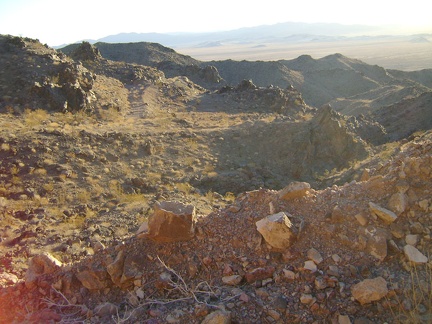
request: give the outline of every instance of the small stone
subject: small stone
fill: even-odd
[[[246,281],[249,283],[252,283],[258,280],[263,280],[272,277],[274,272],[275,272],[275,268],[273,267],[267,267],[263,268],[257,268],[245,274]]]
[[[374,203],[370,202],[369,201],[369,205],[371,213],[375,215],[379,218],[386,224],[388,225],[392,223],[397,219],[397,215],[393,212],[382,207]]]
[[[295,276],[296,276],[294,272],[290,270],[284,269],[283,268],[284,277],[289,280],[295,280]]]
[[[277,321],[279,320],[281,316],[276,310],[270,309],[267,312],[267,314],[275,320]]]
[[[359,213],[354,216],[358,222],[361,226],[366,226],[368,224],[368,220],[366,216],[362,213]]]
[[[382,298],[387,295],[388,291],[387,287],[387,283],[385,279],[381,277],[379,277],[372,279],[366,279],[356,285],[352,286],[351,291],[354,298],[356,300],[362,305],[370,303],[374,301],[380,300]]]
[[[339,255],[335,254],[332,255],[332,260],[336,263],[340,263],[342,259],[341,258]]]
[[[427,199],[425,199],[418,202],[419,207],[423,209],[424,211],[428,211],[429,205],[429,203]]]
[[[315,288],[318,290],[322,290],[328,287],[327,283],[325,279],[322,277],[320,276],[315,278]]]
[[[231,322],[231,313],[225,311],[219,310],[211,313],[207,315],[201,323],[202,324],[230,324]]]
[[[317,271],[317,267],[315,263],[313,261],[310,260],[306,261],[305,261],[303,269],[308,270],[312,272],[313,273]]]
[[[338,324],[351,324],[351,321],[348,315],[339,315],[338,318]]]
[[[338,267],[334,265],[330,265],[328,268],[327,275],[332,276],[339,277],[340,273],[339,274],[339,269]]]
[[[239,295],[239,300],[244,302],[247,303],[249,302],[249,298],[247,294],[245,293],[241,293],[240,297]]]
[[[311,260],[314,261],[315,264],[319,264],[323,261],[323,257],[322,256],[315,248],[310,248],[307,253],[307,257]]]
[[[166,319],[166,322],[170,324],[179,323],[179,320],[173,316],[171,315],[167,315],[165,321]]]
[[[239,285],[243,278],[241,275],[232,275],[230,276],[226,276],[222,277],[222,282],[227,285],[234,286]]]
[[[408,260],[411,264],[423,264],[428,262],[428,258],[419,251],[418,249],[411,245],[405,245],[404,248],[404,253]]]
[[[311,294],[302,294],[300,297],[300,301],[303,305],[304,304],[308,305],[313,303],[315,299],[313,297]]]
[[[145,295],[143,290],[140,288],[136,290],[136,294],[139,299],[144,299]]]
[[[409,245],[415,246],[417,245],[419,236],[416,234],[407,234],[405,238],[405,242]]]
[[[260,298],[264,299],[269,297],[269,294],[266,288],[257,288],[255,292],[257,296],[262,297]]]

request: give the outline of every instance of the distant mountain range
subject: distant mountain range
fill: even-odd
[[[250,42],[269,43],[286,43],[323,40],[331,40],[357,37],[368,37],[382,35],[398,35],[400,31],[388,27],[360,25],[345,25],[333,23],[314,23],[287,22],[271,25],[265,25],[243,28],[227,31],[199,33],[124,33],[111,35],[95,40],[86,40],[92,43],[101,42],[114,43],[143,42],[141,41],[159,43],[165,46],[174,47],[186,47],[201,46],[206,47],[217,46],[228,43],[235,43],[242,44]],[[420,34],[416,39],[422,39]]]

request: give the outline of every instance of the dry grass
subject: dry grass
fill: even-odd
[[[402,288],[402,294],[398,295],[396,294],[394,300],[388,300],[392,314],[396,323],[410,323],[415,324],[428,323],[432,323],[432,266],[430,264],[423,267],[421,266],[410,266],[410,278],[404,285]]]
[[[31,127],[38,126],[42,124],[42,122],[46,121],[50,118],[50,114],[45,110],[41,109],[32,110],[28,109],[25,109],[23,116],[24,123],[29,127]]]

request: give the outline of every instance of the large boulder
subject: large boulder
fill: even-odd
[[[284,212],[281,212],[276,214],[270,215],[256,222],[257,229],[259,233],[263,236],[266,242],[276,250],[284,250],[291,246],[296,238],[295,228],[292,223],[288,217]]]
[[[196,213],[194,205],[188,205],[175,201],[165,201],[156,203],[154,209],[154,213],[149,217],[148,224],[148,236],[155,241],[160,242],[167,242],[186,241],[192,239],[194,236],[194,226],[196,219]]]

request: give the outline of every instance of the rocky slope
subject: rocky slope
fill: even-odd
[[[170,76],[155,67],[109,60],[96,48],[85,42],[65,56],[32,40],[2,35],[0,90],[0,263],[0,322],[142,322],[167,323],[260,322],[267,323],[300,322],[426,322],[430,320],[430,290],[431,173],[430,92],[377,110],[368,116],[344,116],[327,105],[316,109],[305,103],[302,93],[293,86],[260,85],[244,79],[231,86],[209,80],[211,90],[179,73]],[[312,71],[318,63],[361,70],[369,80],[393,78],[379,68],[366,69],[360,62],[336,55],[319,62],[308,62]],[[166,224],[158,228],[155,215],[169,214],[160,206],[177,206],[173,229]],[[73,109],[68,90],[72,88],[91,99]],[[287,239],[267,234],[263,223],[282,227]],[[33,93],[36,82],[53,91]],[[281,62],[267,65],[280,68]]]

